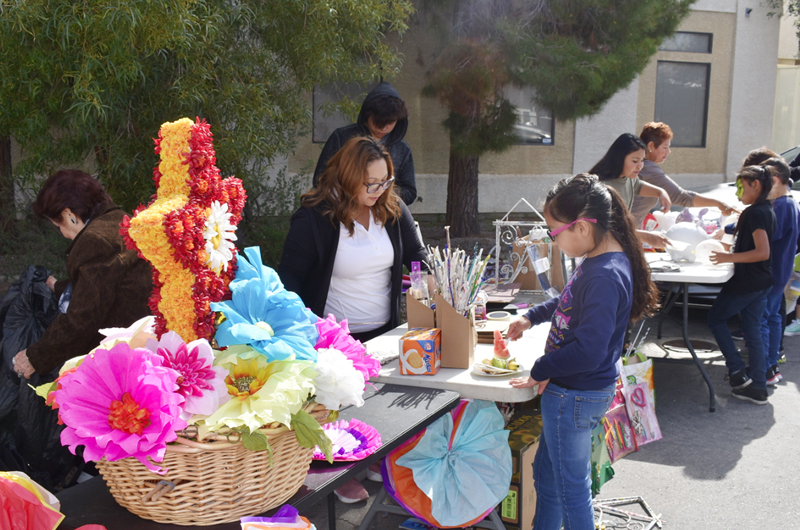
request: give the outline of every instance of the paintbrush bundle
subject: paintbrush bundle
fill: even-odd
[[[490,256],[482,257],[483,250],[478,250],[476,243],[471,256],[461,249],[452,249],[448,244],[445,248],[444,252],[440,252],[439,247],[432,248],[428,246],[428,264],[431,272],[434,276],[437,290],[444,299],[460,314],[466,316],[469,312],[469,307],[475,303],[479,291],[484,282],[483,275],[485,268]]]

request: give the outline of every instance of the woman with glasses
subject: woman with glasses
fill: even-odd
[[[411,213],[395,192],[392,160],[384,147],[371,137],[359,137],[348,140],[328,163],[317,186],[301,196],[301,207],[292,217],[278,272],[286,288],[296,292],[313,312],[323,318],[332,313],[338,320],[346,319],[354,337],[364,342],[399,325],[403,264],[410,269],[412,261],[424,262],[425,256]]]
[[[347,319],[352,336],[362,342],[395,328],[400,323],[400,307],[403,265],[410,269],[412,261],[424,262],[426,257],[411,214],[395,191],[392,161],[384,146],[372,137],[358,137],[348,140],[327,164],[317,186],[301,197],[301,207],[292,217],[278,272],[286,288],[297,293],[309,308],[321,318],[333,313],[337,320]],[[355,478],[334,491],[343,503],[354,503],[366,500],[369,496],[367,490]],[[379,464],[372,464],[366,478],[382,482]]]

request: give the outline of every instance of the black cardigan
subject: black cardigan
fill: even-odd
[[[340,223],[322,214],[325,206],[319,205],[315,207],[302,207],[292,216],[290,229],[285,242],[278,273],[286,289],[296,292],[311,311],[320,317],[325,318],[324,313],[340,234]],[[399,326],[403,265],[410,269],[412,260],[423,262],[427,257],[417,234],[413,218],[406,205],[400,201],[401,215],[393,221],[387,221],[385,225],[394,250],[394,258],[391,273],[391,310],[390,323],[391,327]]]

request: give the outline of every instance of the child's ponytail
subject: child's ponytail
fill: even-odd
[[[611,198],[612,213],[610,226],[612,235],[622,247],[630,262],[632,277],[633,295],[632,299],[631,322],[653,315],[659,304],[658,297],[658,290],[651,278],[650,268],[644,257],[641,243],[637,236],[633,218],[618,192],[611,188],[607,188]]]
[[[634,321],[652,314],[658,305],[658,291],[650,276],[650,270],[645,260],[640,242],[637,237],[633,219],[618,193],[601,183],[595,175],[581,174],[561,181],[548,194],[545,204],[545,210],[558,221],[568,223],[580,218],[596,219],[594,238],[596,244],[600,244],[609,231],[622,247],[629,260],[632,274],[632,303],[631,320]]]

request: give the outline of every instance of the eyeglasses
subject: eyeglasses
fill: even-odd
[[[364,183],[368,193],[374,193],[380,190],[385,190],[389,188],[392,184],[396,178],[392,177],[382,182],[376,183]]]
[[[597,219],[579,218],[575,220],[556,229],[552,231],[548,230],[547,234],[550,239],[554,241],[558,235],[581,220],[597,224]]]

